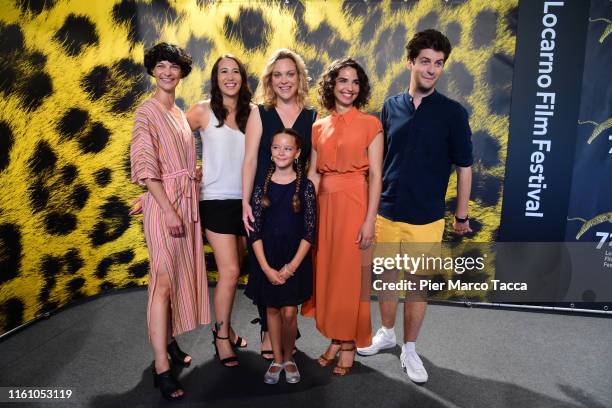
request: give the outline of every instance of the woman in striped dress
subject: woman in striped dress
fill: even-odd
[[[149,297],[147,311],[148,331],[155,358],[153,369],[154,382],[166,399],[178,399],[184,395],[181,385],[171,375],[167,353],[168,335],[175,336],[210,322],[208,292],[198,211],[199,174],[196,170],[195,142],[185,115],[175,104],[175,90],[180,80],[191,72],[191,58],[182,48],[161,42],[145,52],[144,60],[147,72],[156,79],[156,90],[154,95],[139,106],[136,111],[130,151],[132,182],[147,187],[147,192],[142,198],[144,233],[150,257]]]

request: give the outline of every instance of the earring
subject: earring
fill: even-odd
[[[273,156],[271,154],[271,161],[273,161]]]

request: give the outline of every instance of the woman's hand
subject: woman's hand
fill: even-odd
[[[171,236],[176,237],[181,237],[184,233],[184,229],[182,221],[174,209],[163,212],[164,217],[164,221],[168,229]]]
[[[131,215],[138,215],[142,213],[142,202],[144,198],[144,197],[145,192],[134,199],[130,204],[132,207],[128,214]]]
[[[272,285],[282,285],[284,284],[286,280],[282,278],[280,273],[276,270],[270,267],[263,271],[268,279]]]
[[[195,177],[196,180],[199,184],[202,180],[202,174],[203,176],[202,167],[200,166],[196,166]]]
[[[248,233],[251,232],[255,231],[251,224],[255,221],[253,214],[252,209],[249,203],[244,201],[243,200],[242,207],[242,218],[247,235],[251,235]]]
[[[361,227],[357,237],[356,243],[358,243],[360,249],[364,250],[370,247],[374,241],[375,229],[375,220],[372,221],[366,220]]]

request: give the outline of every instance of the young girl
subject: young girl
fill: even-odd
[[[310,254],[310,248],[315,235],[316,202],[314,184],[303,175],[299,160],[301,149],[301,138],[294,129],[285,128],[273,134],[271,147],[272,163],[262,185],[256,185],[251,203],[255,220],[254,229],[250,236],[257,264],[252,263],[246,294],[257,305],[266,307],[268,326],[274,358],[264,377],[264,383],[276,384],[284,369],[287,383],[296,383],[300,381],[300,374],[292,357],[297,331],[297,306],[307,300],[312,294],[312,260]]]

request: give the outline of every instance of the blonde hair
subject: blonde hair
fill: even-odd
[[[299,80],[298,83],[297,102],[300,107],[305,107],[308,94],[308,83],[309,79],[305,63],[300,55],[288,49],[283,48],[275,51],[268,61],[260,77],[259,83],[255,92],[254,100],[258,103],[263,103],[264,107],[268,109],[276,105],[276,95],[272,87],[272,74],[276,61],[283,59],[290,59],[295,63]]]

